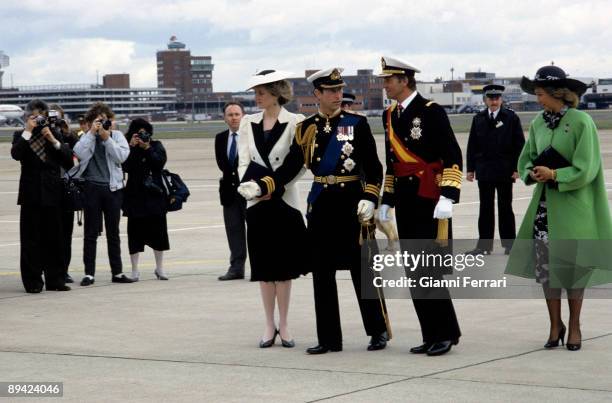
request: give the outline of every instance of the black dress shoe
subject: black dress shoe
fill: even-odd
[[[58,285],[60,286],[51,287],[47,287],[46,290],[49,291],[70,291],[71,289],[72,288],[66,285]]]
[[[452,346],[458,344],[458,339],[453,340],[448,340],[440,342],[433,343],[431,347],[427,351],[427,356],[436,356],[445,354],[451,350]]]
[[[244,279],[244,273],[229,271],[227,273],[223,275],[218,277],[218,280],[221,281],[233,280]]]
[[[114,283],[132,283],[135,281],[133,280],[124,274],[122,274],[118,277],[114,275],[113,274],[112,281]]]
[[[308,348],[306,351],[306,353],[314,355],[319,354],[324,354],[331,351],[332,352],[337,352],[342,351],[342,347],[340,346],[336,346],[316,345],[316,346]]]
[[[504,253],[505,255],[509,255],[511,251],[511,247],[505,247],[505,251]]]
[[[74,281],[72,277],[68,274],[66,274],[65,277],[65,283],[74,283]]]
[[[372,351],[381,350],[385,348],[387,344],[388,339],[388,335],[386,331],[380,334],[372,336],[367,348],[368,351]]]
[[[27,294],[28,293],[41,293],[42,291],[42,287],[33,287],[31,288],[26,289]]]
[[[432,343],[423,343],[423,344],[419,346],[413,347],[410,350],[410,352],[414,354],[425,354],[429,349],[432,345]]]
[[[87,286],[91,285],[95,283],[95,279],[92,277],[86,276],[81,280],[80,285],[83,286]]]

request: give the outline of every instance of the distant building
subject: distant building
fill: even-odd
[[[345,92],[349,92],[355,95],[356,99],[352,109],[355,110],[383,110],[383,82],[382,78],[375,76],[372,70],[368,69],[359,69],[356,75],[342,75],[343,79],[346,83]],[[318,109],[317,100],[313,93],[313,87],[305,78],[319,70],[306,70],[304,76],[299,78],[291,78],[287,80],[292,84],[294,96],[294,100],[287,105],[287,109],[296,112],[307,114],[315,113]]]
[[[177,100],[176,89],[172,88],[107,88],[93,84],[82,84],[78,85],[63,85],[29,86],[0,90],[0,104],[15,105],[24,108],[29,101],[36,98],[41,99],[49,103],[58,103],[71,118],[87,111],[94,102],[101,101],[109,104],[115,113],[120,116],[161,116],[169,114],[176,114],[176,106]]]
[[[211,56],[192,56],[186,45],[178,41],[176,37],[172,36],[166,50],[157,51],[157,86],[160,88],[176,88],[176,94],[179,103],[185,104],[202,101],[208,99],[213,92],[212,77],[214,67]]]
[[[122,73],[124,74],[108,74],[103,76],[103,88],[130,88],[130,78],[129,74]]]

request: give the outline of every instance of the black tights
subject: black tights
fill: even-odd
[[[580,320],[580,316],[584,293],[584,289],[566,289],[570,314],[569,321],[568,343],[578,343],[581,341]],[[550,320],[550,340],[556,340],[561,330],[564,326],[561,317],[561,289],[557,288],[550,288],[546,285],[543,286]]]

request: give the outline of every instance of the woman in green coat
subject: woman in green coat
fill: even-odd
[[[568,350],[579,350],[581,346],[580,317],[584,288],[612,282],[612,224],[605,185],[597,129],[590,115],[576,109],[580,97],[586,90],[586,85],[578,80],[569,79],[563,70],[556,66],[545,66],[538,70],[534,80],[523,77],[521,87],[525,92],[536,95],[538,101],[545,109],[531,123],[528,139],[519,158],[517,171],[527,185],[536,184],[531,201],[520,228],[506,268],[506,273],[528,278],[534,278],[543,285],[550,319],[550,336],[545,348],[552,348],[564,343],[566,328],[561,319],[561,291],[566,288],[570,313],[568,338],[566,346]]]

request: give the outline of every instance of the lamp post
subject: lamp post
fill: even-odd
[[[452,106],[451,112],[454,113],[455,111],[454,89],[454,69],[452,66],[450,70],[451,74],[451,80]]]
[[[191,107],[192,113],[192,124],[195,123],[195,95],[192,93],[191,95],[192,103]]]

